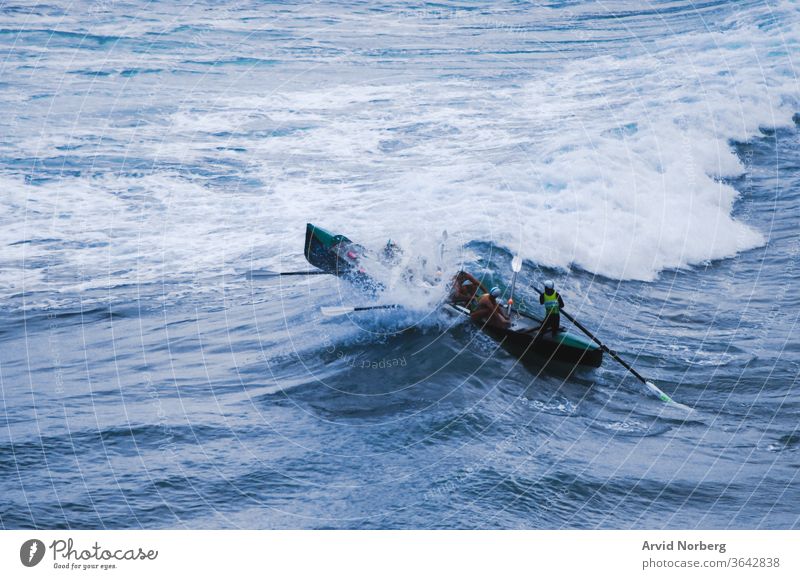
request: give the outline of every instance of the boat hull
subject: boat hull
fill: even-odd
[[[576,336],[568,332],[561,331],[555,336],[548,332],[542,336],[539,335],[538,326],[526,331],[506,330],[491,328],[484,328],[485,332],[500,342],[505,349],[517,357],[526,361],[539,361],[543,358],[547,361],[555,361],[592,367],[598,367],[602,364],[603,352],[598,348],[589,347],[585,344],[574,345],[570,343],[575,341]]]
[[[309,263],[322,270],[335,275],[341,275],[347,273],[352,269],[352,265],[341,258],[336,249],[341,243],[350,243],[349,239],[341,235],[334,235],[324,229],[316,227],[309,223],[307,225],[304,250],[304,254]]]
[[[323,271],[346,279],[365,292],[373,294],[381,290],[381,286],[376,282],[364,271],[359,262],[366,252],[362,246],[354,243],[344,235],[336,235],[324,229],[308,223],[305,238],[304,255],[309,263]]]
[[[555,336],[550,332],[540,333],[541,320],[524,313],[514,312],[512,326],[507,329],[492,327],[478,321],[473,321],[485,333],[499,342],[504,349],[524,362],[541,363],[555,361],[575,365],[598,367],[602,364],[603,354],[601,349],[583,337],[561,329]],[[469,317],[469,310],[461,306],[452,306],[448,309]]]

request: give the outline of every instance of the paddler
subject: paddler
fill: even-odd
[[[498,287],[493,287],[490,292],[483,294],[478,301],[477,307],[471,314],[472,319],[500,329],[507,329],[510,325],[510,319],[503,313],[501,305],[497,302],[497,298],[502,294],[502,290]]]
[[[553,280],[545,280],[545,292],[540,295],[540,304],[544,305],[545,311],[545,318],[541,327],[544,334],[549,328],[554,336],[559,332],[560,323],[560,309],[564,307],[564,302],[559,293],[555,291]]]
[[[472,275],[464,271],[459,271],[453,279],[452,288],[450,298],[452,303],[470,306],[475,298],[476,292],[481,289],[486,292],[486,288],[482,286],[481,282]]]

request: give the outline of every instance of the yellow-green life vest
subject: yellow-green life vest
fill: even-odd
[[[546,313],[555,315],[560,313],[559,312],[558,293],[554,291],[551,295],[545,293],[543,298],[544,300],[544,305]]]

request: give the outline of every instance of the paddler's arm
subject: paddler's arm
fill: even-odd
[[[477,287],[481,287],[485,291],[484,287],[478,279],[477,279],[471,274],[467,272],[462,271],[464,278],[468,279],[471,282]]]
[[[557,294],[558,300],[559,308],[563,309],[564,307],[564,302],[560,294],[560,293]]]

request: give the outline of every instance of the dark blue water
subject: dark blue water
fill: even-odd
[[[800,18],[781,3],[669,2],[637,3],[235,3],[129,4],[92,2],[0,7],[0,184],[0,490],[0,527],[10,528],[798,528],[800,314],[800,128],[794,67]],[[661,403],[609,356],[597,370],[520,363],[477,329],[440,312],[444,289],[394,285],[383,299],[403,302],[405,310],[325,318],[319,307],[368,301],[344,281],[325,276],[268,278],[263,271],[308,269],[301,254],[306,220],[378,248],[390,236],[404,247],[412,268],[436,261],[446,228],[444,264],[508,276],[512,253],[526,258],[517,287],[522,298],[536,300],[532,285],[554,277],[571,313],[689,411]]]

